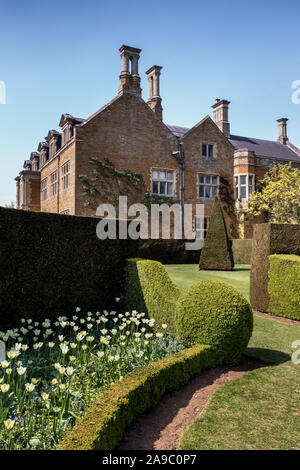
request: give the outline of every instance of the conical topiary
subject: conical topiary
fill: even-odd
[[[232,270],[234,265],[232,250],[230,241],[228,237],[227,230],[221,206],[218,197],[216,197],[214,203],[210,219],[209,226],[200,257],[199,266],[199,270]]]

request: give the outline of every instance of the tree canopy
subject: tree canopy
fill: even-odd
[[[263,213],[268,213],[270,220],[276,223],[300,223],[300,169],[292,167],[291,162],[287,164],[277,164],[266,174],[261,182],[261,187],[250,195],[248,202],[249,213],[255,216],[259,215]]]

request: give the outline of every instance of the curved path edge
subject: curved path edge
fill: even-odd
[[[115,450],[178,450],[180,440],[184,432],[198,417],[208,402],[215,389],[229,381],[233,380],[253,370],[268,365],[257,359],[251,357],[243,356],[239,365],[234,367],[220,366],[204,371],[178,390],[165,395],[156,407],[137,419],[134,425],[129,428],[124,434],[123,439]]]

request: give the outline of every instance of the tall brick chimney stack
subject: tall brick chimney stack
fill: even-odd
[[[160,76],[160,71],[162,68],[161,66],[153,65],[146,73],[148,78],[149,86],[149,95],[148,104],[153,111],[158,117],[162,121],[162,113],[163,109],[161,104],[162,100],[160,96],[160,82],[159,84]]]
[[[120,49],[119,49],[122,61],[122,70],[120,76],[120,83],[119,87],[118,94],[121,95],[125,93],[132,93],[141,96],[140,79],[138,72],[138,62],[140,55],[141,49],[139,49],[124,45],[122,45]]]
[[[277,120],[278,124],[278,142],[282,143],[282,144],[286,145],[288,141],[287,132],[287,123],[288,119],[286,118],[281,118]]]
[[[216,103],[212,106],[214,114],[214,121],[222,132],[228,139],[230,136],[230,123],[228,119],[228,107],[230,103],[229,101],[225,100],[216,99]]]

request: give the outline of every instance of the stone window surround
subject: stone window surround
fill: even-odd
[[[207,141],[201,141],[200,143],[201,157],[207,159],[212,160],[216,158],[215,156],[216,148],[216,143]],[[203,155],[203,148],[202,148],[205,144],[206,146],[206,155]],[[212,156],[209,156],[209,146],[212,146]]]
[[[220,181],[220,175],[215,173],[207,173],[198,171],[197,174],[196,179],[197,177],[197,199],[209,201],[213,201],[215,196],[216,195],[217,197],[219,193]],[[204,196],[200,196],[199,193],[199,189],[200,185],[205,187],[206,186],[212,187],[216,187],[216,194],[209,198]],[[210,177],[217,177],[217,184],[212,184],[211,182],[206,184],[207,183],[199,183],[199,176]]]
[[[199,226],[201,225],[197,223],[201,221],[196,220],[198,219],[200,219],[195,216],[194,217],[194,230],[195,236],[196,238],[205,239],[206,237],[209,225],[210,217],[204,217],[203,220],[203,227]],[[204,236],[197,237],[197,233]]]
[[[65,209],[61,211],[60,214],[63,215],[70,215],[71,214],[71,210],[69,209]]]
[[[41,181],[41,201],[44,202],[47,200],[48,196],[47,191],[48,193],[48,177],[46,177],[42,180]]]
[[[70,187],[71,166],[71,164],[70,159],[61,165],[61,188],[62,192],[67,191]]]
[[[49,176],[50,180],[50,198],[57,197],[58,193],[58,171],[56,168],[56,170],[52,172]]]
[[[62,131],[62,146],[63,146],[69,142],[72,138],[74,135],[74,131],[72,123],[68,122],[63,126]]]
[[[249,196],[255,189],[255,174],[253,173],[239,173],[234,175],[234,177],[235,199],[238,200],[247,201],[249,197]],[[241,187],[245,187],[246,189],[246,197],[244,198],[241,197]],[[246,182],[242,184],[241,183],[241,176],[246,176]],[[252,184],[249,184],[249,176],[253,177],[252,178]],[[252,189],[250,193],[249,188],[252,187]],[[235,193],[237,189],[238,193]]]
[[[173,169],[174,168],[156,167],[151,167],[150,172],[150,181],[151,195],[159,196],[163,196],[172,198],[176,197],[176,184],[177,174],[177,170]],[[172,195],[155,193],[152,192],[153,175],[153,171],[158,171],[158,172],[162,171],[167,172],[172,172],[173,174],[173,179],[171,180],[162,180],[158,179],[153,181],[165,181],[173,184],[173,191]]]

